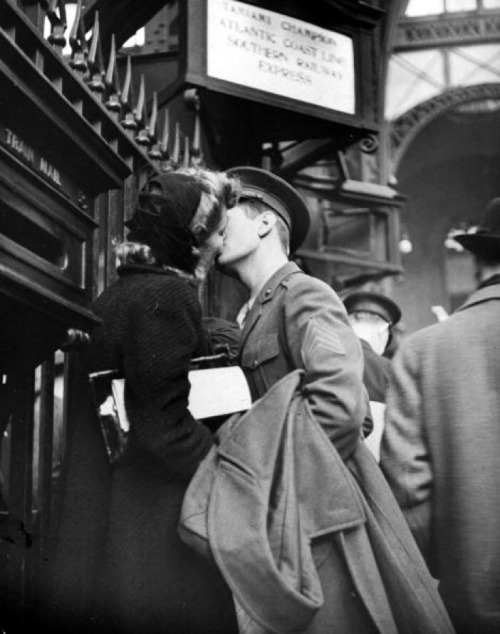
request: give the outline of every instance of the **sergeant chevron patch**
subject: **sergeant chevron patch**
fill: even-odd
[[[333,324],[327,322],[317,317],[310,320],[308,324],[302,348],[302,355],[304,362],[319,355],[324,355],[325,352],[335,355],[345,356],[345,349],[340,339],[333,329]]]

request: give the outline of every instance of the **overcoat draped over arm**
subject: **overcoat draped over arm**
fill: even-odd
[[[333,610],[338,632],[361,632],[350,621],[349,608],[336,592],[344,582],[341,576],[348,573],[359,600],[367,610],[373,625],[370,631],[382,634],[445,634],[453,631],[435,587],[416,545],[372,455],[362,442],[346,464],[312,415],[302,392],[303,371],[297,370],[276,383],[245,415],[234,417],[219,429],[217,443],[202,463],[185,496],[179,529],[182,538],[195,549],[215,561],[248,619],[245,632],[312,632],[318,614],[323,610]],[[319,562],[315,544],[326,538],[335,540],[345,559],[348,568],[339,570],[337,583],[323,588],[317,570]]]

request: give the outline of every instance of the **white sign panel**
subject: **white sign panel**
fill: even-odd
[[[189,397],[189,409],[193,417],[199,419],[245,411],[249,409],[252,404],[250,392],[245,376],[241,368],[236,366],[195,370],[190,371],[188,376],[191,386]]]
[[[349,37],[290,17],[233,0],[208,0],[207,43],[207,74],[212,77],[318,106],[355,115],[355,86],[353,40]]]

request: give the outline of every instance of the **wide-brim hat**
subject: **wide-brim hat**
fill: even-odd
[[[272,173],[263,169],[249,166],[237,166],[226,171],[229,177],[237,177],[241,185],[239,196],[240,201],[247,199],[257,199],[269,206],[285,223],[288,227],[290,232],[290,249],[291,255],[299,248],[306,238],[310,225],[310,215],[306,202],[302,196],[296,189],[283,179]]]
[[[454,235],[453,238],[466,249],[479,256],[492,257],[500,259],[500,196],[491,200],[482,211],[480,218],[479,224],[466,233]]]
[[[386,321],[391,325],[394,325],[400,321],[402,314],[398,305],[388,297],[379,293],[368,291],[357,291],[350,294],[343,299],[344,304],[348,313],[350,314],[358,311],[371,313],[377,315]]]

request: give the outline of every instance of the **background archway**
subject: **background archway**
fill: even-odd
[[[451,90],[419,105],[395,121],[392,126],[394,170],[400,192],[409,198],[402,215],[402,223],[412,242],[413,250],[403,258],[404,276],[394,286],[394,297],[403,309],[406,331],[411,332],[437,321],[431,307],[441,305],[448,311],[453,310],[475,287],[469,255],[448,247],[447,236],[451,229],[463,223],[474,222],[487,201],[500,194],[500,85],[488,84]]]

